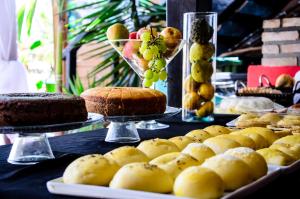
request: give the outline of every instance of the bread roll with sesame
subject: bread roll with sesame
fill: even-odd
[[[192,198],[211,199],[215,199],[219,198],[223,195],[224,189],[224,182],[218,174],[212,170],[199,166],[194,166],[186,169],[176,178],[173,191],[176,196]]]
[[[148,162],[149,160],[149,158],[142,152],[138,149],[132,146],[124,146],[113,150],[105,154],[104,157],[114,160],[119,166],[123,166],[129,163],[138,162]]]
[[[213,136],[209,133],[203,130],[199,129],[195,130],[193,130],[186,134],[187,137],[190,137],[200,142],[202,142],[207,139]]]
[[[212,170],[216,172],[222,179],[224,182],[225,186],[225,190],[230,191],[236,190],[237,189],[251,182],[253,179],[250,168],[244,161],[231,155],[220,154],[215,156],[214,156],[206,160],[201,166]]]
[[[201,164],[198,160],[191,156],[187,154],[182,153],[176,154],[179,152],[173,152],[175,153],[165,154],[156,158],[151,161],[150,160],[150,164],[154,164],[156,165],[165,171],[171,176],[175,179],[183,170],[191,166],[196,166]]]
[[[145,140],[138,145],[137,148],[147,155],[147,157],[151,160],[155,158],[164,154],[174,152],[178,152],[180,151],[178,147],[172,142],[166,139],[163,139],[157,138],[155,139]]]
[[[231,131],[226,127],[219,125],[212,125],[210,126],[209,126],[203,129],[203,130],[208,132],[209,133],[213,136],[215,136],[223,134],[229,134]]]
[[[268,164],[276,165],[281,166],[285,166],[289,165],[295,161],[292,157],[285,153],[279,150],[271,148],[266,148],[258,150],[257,151],[258,153],[262,155]]]
[[[256,180],[263,176],[267,174],[268,169],[267,164],[264,158],[258,153],[252,149],[251,148],[243,147],[237,147],[239,148],[230,149],[225,152],[225,154],[231,155],[235,157],[239,158],[245,162],[250,168],[254,177],[254,180]]]
[[[87,155],[79,158],[75,160],[70,164],[68,166],[65,170],[63,176],[63,182],[69,184],[82,184],[97,185],[104,186],[108,185],[112,178],[119,168],[116,162],[106,158],[99,154],[90,154],[92,155]]]
[[[231,148],[234,148],[242,146],[237,142],[231,139],[230,139],[223,137],[213,137],[204,141],[203,144],[204,144],[210,148],[217,154],[218,154],[222,153]]]
[[[184,149],[188,144],[195,142],[197,142],[196,140],[190,137],[186,136],[178,136],[168,139],[175,144],[179,149],[180,151]]]
[[[111,188],[128,189],[143,191],[151,192],[164,193],[168,193],[172,191],[173,181],[172,177],[168,175],[165,171],[159,168],[158,166],[147,163],[131,163],[124,166],[116,173],[111,182],[110,185]]]
[[[181,152],[187,154],[193,157],[199,161],[201,163],[203,163],[206,159],[211,157],[215,155],[215,152],[210,148],[204,144],[200,143],[192,143],[190,144]]]

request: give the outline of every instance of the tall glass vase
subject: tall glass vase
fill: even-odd
[[[215,58],[216,54],[217,32],[217,14],[212,12],[196,12],[192,13],[184,13],[183,36],[186,41],[186,44],[183,49],[183,71],[182,94],[182,120],[192,122],[203,121],[213,121],[214,99],[214,88],[212,84],[216,68],[216,60]]]

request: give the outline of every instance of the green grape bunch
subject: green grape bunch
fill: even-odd
[[[166,59],[163,54],[167,51],[167,47],[163,38],[161,35],[155,36],[152,33],[152,27],[149,31],[145,31],[145,32],[141,34],[141,37],[142,43],[139,49],[139,51],[143,57],[144,59],[148,61],[148,68],[144,73],[143,87],[151,87],[153,83],[157,82],[159,79],[163,81],[167,80],[166,63]]]

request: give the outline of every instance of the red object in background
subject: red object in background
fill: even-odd
[[[288,74],[294,77],[297,72],[300,71],[300,66],[267,66],[255,65],[251,65],[248,67],[247,78],[247,86],[250,87],[255,87],[260,86],[259,83],[259,77],[262,75],[264,75],[268,77],[270,81],[271,84],[274,85],[277,77],[282,74]]]
[[[137,39],[137,32],[131,32],[129,35],[129,39]]]

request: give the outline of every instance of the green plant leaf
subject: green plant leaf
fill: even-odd
[[[42,44],[41,40],[37,40],[31,44],[30,49],[31,50],[32,50],[42,45]]]
[[[22,31],[24,18],[26,5],[24,3],[19,10],[17,14],[18,31],[18,40],[20,43],[21,39]]]
[[[90,49],[84,53],[85,59],[94,59],[99,57],[99,62],[87,75],[89,87],[102,86],[138,86],[140,81],[138,76],[120,56],[120,55],[111,48],[107,49],[106,34],[108,27],[117,22],[125,24],[130,31],[138,30],[139,28],[149,24],[152,21],[157,22],[161,20],[165,20],[166,9],[165,4],[161,5],[154,3],[150,0],[139,0],[137,4],[135,4],[135,0],[108,0],[104,1],[101,0],[83,4],[68,9],[72,11],[87,9],[91,9],[92,11],[78,19],[70,23],[70,34],[69,38],[72,42],[82,32],[88,33],[80,39],[77,43],[78,46],[92,42],[97,44],[98,47]],[[76,82],[74,87],[82,88],[79,82]]]
[[[35,13],[35,11],[37,0],[31,0],[30,5],[26,19],[27,29],[27,35],[30,36],[30,35],[32,24],[33,17]]]

